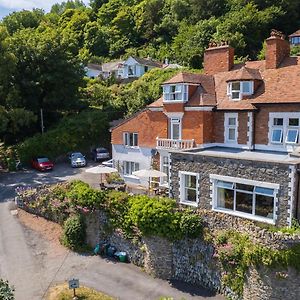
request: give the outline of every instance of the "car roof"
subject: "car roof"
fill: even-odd
[[[108,151],[106,148],[102,147],[98,147],[94,149],[97,150],[95,151],[102,150]]]
[[[71,155],[84,155],[80,152],[72,152]]]

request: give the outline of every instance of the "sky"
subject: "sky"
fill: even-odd
[[[63,0],[0,0],[0,19],[12,12],[24,9],[28,9],[30,10],[34,8],[41,8],[48,12],[53,4],[63,2]],[[87,4],[90,0],[83,0],[83,2]]]

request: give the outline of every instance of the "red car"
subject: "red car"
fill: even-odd
[[[41,156],[40,157],[36,157],[31,160],[31,166],[36,169],[40,171],[43,171],[52,170],[54,166],[53,162],[50,161],[47,157]]]

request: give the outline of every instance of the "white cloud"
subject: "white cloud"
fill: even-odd
[[[47,1],[39,0],[0,0],[0,10],[1,8],[2,7],[7,8],[13,10],[30,9],[37,8],[41,8],[45,10],[45,11],[49,11],[52,5],[56,3],[63,2],[63,0],[45,0]],[[89,1],[87,0],[82,1],[87,4]]]

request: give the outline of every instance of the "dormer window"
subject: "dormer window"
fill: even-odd
[[[188,85],[184,84],[175,84],[173,85],[164,85],[163,88],[163,98],[165,102],[174,102],[172,101],[184,102],[188,101]]]
[[[233,82],[229,82],[227,86],[227,95],[229,95],[232,101],[233,100],[241,100],[243,95],[252,95],[253,93],[253,81],[231,81]]]

